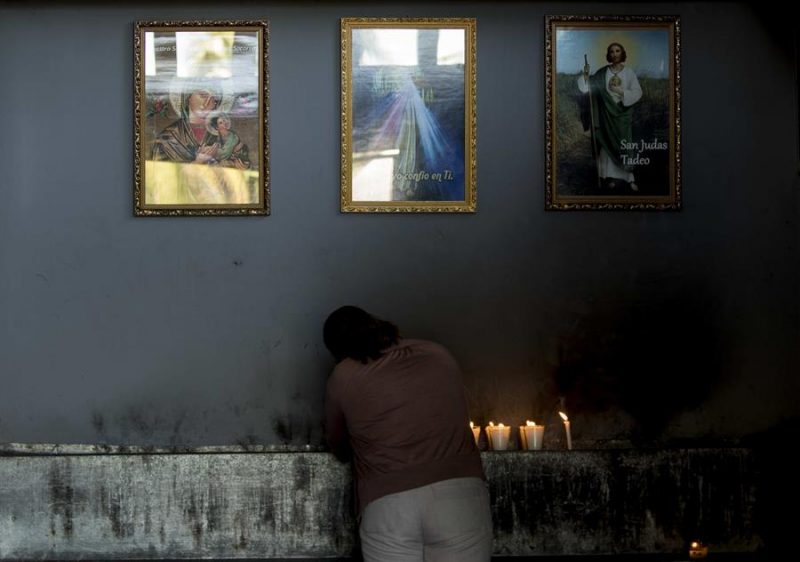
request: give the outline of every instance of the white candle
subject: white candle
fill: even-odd
[[[506,450],[508,446],[510,435],[510,426],[506,426],[501,422],[495,429],[495,437],[494,442],[496,450]]]
[[[510,434],[510,428],[501,423],[496,426],[490,421],[489,425],[485,427],[491,450],[507,450]]]
[[[570,423],[568,419],[567,415],[562,412],[559,412],[560,417],[563,419],[566,434],[567,444],[567,449],[570,450],[572,449],[572,445],[570,427]]]
[[[526,426],[520,426],[520,435],[522,443],[524,449],[529,450],[538,450],[542,449],[544,425],[537,425],[532,421],[526,421]]]
[[[478,426],[479,427],[474,426],[473,422],[471,420],[470,422],[470,427],[472,431],[474,438],[476,446],[478,446],[479,439],[480,435],[480,427]]]
[[[492,450],[494,449],[493,442],[493,435],[495,426],[493,420],[488,423],[490,424],[485,427],[489,449]]]

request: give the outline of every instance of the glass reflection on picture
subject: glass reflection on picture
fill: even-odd
[[[474,32],[474,23],[470,20],[425,22],[398,20],[393,28],[383,21],[379,27],[368,20],[343,20],[343,33],[351,33],[350,52],[343,52],[343,68],[351,69],[343,77],[343,109],[343,130],[349,137],[350,152],[343,155],[346,171],[343,188],[345,210],[474,210],[473,146],[474,130],[472,90],[474,83],[474,68],[466,63]]]
[[[218,210],[222,215],[232,208],[236,214],[266,214],[265,160],[263,156],[265,140],[264,123],[261,105],[265,70],[264,28],[220,26],[195,29],[142,24],[140,36],[143,65],[137,92],[143,102],[139,125],[141,134],[137,155],[143,167],[143,185],[137,195],[137,214],[156,214],[160,210]]]

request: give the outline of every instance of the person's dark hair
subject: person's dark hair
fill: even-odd
[[[612,43],[607,47],[607,51],[606,58],[607,62],[612,62],[610,54],[611,48],[615,46],[619,47],[622,53],[621,57],[620,62],[626,62],[627,58],[627,54],[625,48],[619,43]]]
[[[351,358],[366,364],[369,359],[378,359],[382,354],[383,350],[397,343],[399,336],[398,328],[394,324],[374,317],[358,307],[352,306],[343,306],[331,313],[325,321],[323,329],[323,337],[325,345],[338,362],[346,358]]]

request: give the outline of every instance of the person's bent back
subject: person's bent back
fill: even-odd
[[[420,340],[400,339],[396,327],[378,319],[355,307],[342,307],[329,316],[324,329],[325,343],[338,362],[328,382],[326,405],[326,435],[332,451],[343,461],[352,453],[355,468],[357,503],[362,518],[360,530],[365,561],[412,560],[456,560],[464,562],[489,560],[491,551],[491,521],[488,498],[479,454],[469,424],[461,373],[455,360],[440,344]]]

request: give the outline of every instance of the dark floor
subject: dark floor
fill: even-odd
[[[618,560],[622,562],[692,562],[705,560],[709,562],[766,562],[770,560],[789,560],[783,557],[771,558],[757,553],[727,554],[712,554],[704,559],[690,560],[688,556],[683,557],[673,554],[639,554],[588,556],[492,556],[492,562],[612,562]],[[360,559],[350,558],[232,558],[228,559],[207,560],[184,559],[173,561],[158,561],[162,562],[228,562],[232,560],[239,560],[243,562],[360,562]],[[113,562],[143,562],[140,560],[116,560]],[[85,562],[92,559],[83,558],[80,562]]]

